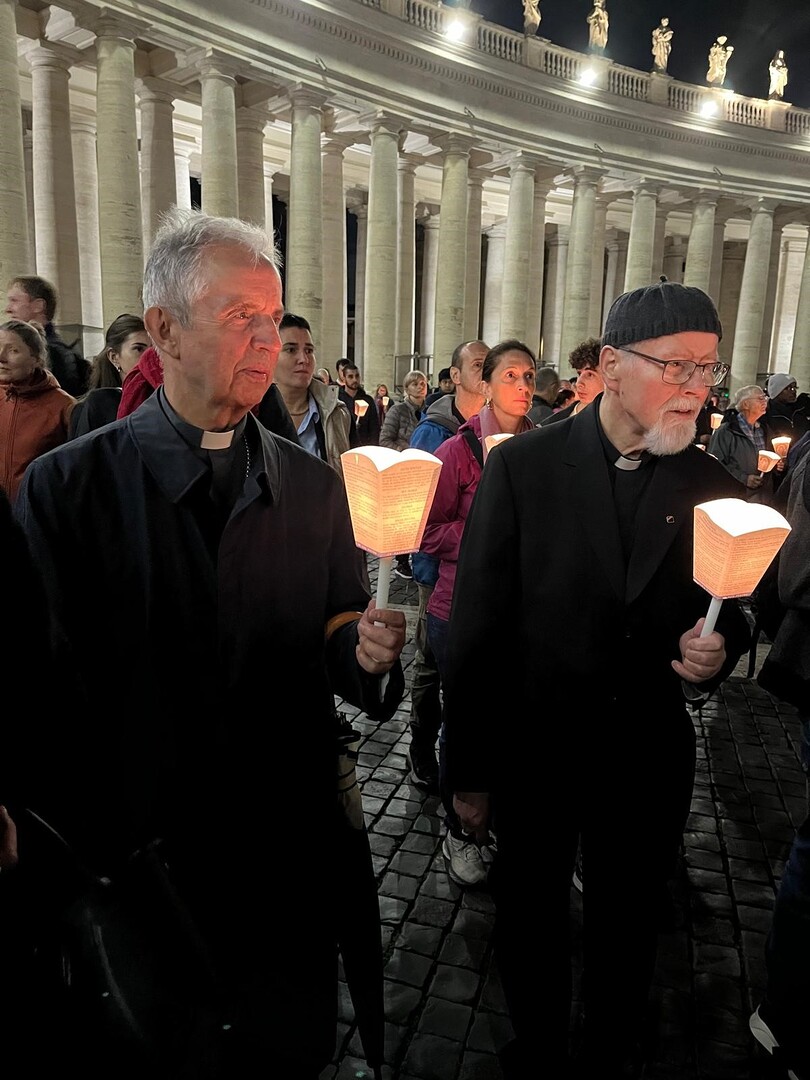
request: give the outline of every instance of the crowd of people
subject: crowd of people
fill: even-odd
[[[416,586],[418,602],[410,704],[410,780],[441,799],[447,873],[462,888],[490,887],[496,906],[495,951],[515,1037],[499,1053],[506,1080],[534,1075],[540,1060],[601,1080],[640,1076],[662,897],[675,868],[692,796],[696,745],[689,709],[709,699],[750,646],[749,624],[738,601],[725,602],[715,630],[702,636],[707,596],[692,580],[693,506],[710,498],[747,498],[782,506],[795,529],[778,565],[784,618],[772,659],[789,678],[772,684],[810,725],[808,398],[785,372],[741,389],[723,409],[722,324],[705,292],[664,280],[623,294],[610,306],[601,337],[584,340],[568,357],[570,379],[538,360],[523,341],[461,341],[431,392],[426,372],[411,369],[393,395],[385,383],[367,393],[358,364],[347,357],[320,369],[310,322],[284,307],[277,255],[263,229],[194,211],[173,211],[156,235],[144,272],[143,313],[118,316],[91,365],[53,329],[57,295],[42,278],[14,278],[0,335],[0,531],[14,565],[7,618],[32,644],[13,660],[38,703],[31,723],[13,725],[0,760],[0,947],[10,959],[0,994],[0,1024],[31,1025],[42,924],[62,917],[41,895],[48,859],[28,816],[46,824],[99,879],[116,881],[155,857],[204,963],[192,1023],[174,1001],[151,1011],[135,1053],[103,1009],[76,1017],[59,995],[47,999],[57,1040],[40,1040],[33,1052],[42,1071],[80,1062],[84,1077],[142,1078],[158,1045],[167,1078],[218,1080],[249,1074],[256,1061],[272,1061],[277,1073],[315,1080],[334,1053],[339,951],[353,994],[381,971],[382,947],[368,836],[337,794],[348,735],[334,705],[337,695],[376,721],[391,718],[404,696],[405,615],[372,600],[366,561],[354,543],[340,456],[360,446],[425,449],[443,463],[419,551],[400,553],[395,572]],[[768,947],[769,992],[750,1022],[753,1035],[808,1080],[810,1057],[800,1035],[810,996],[810,818],[798,831],[777,900]],[[584,1019],[577,1047],[569,1045],[571,998],[570,888],[578,854],[585,858]],[[632,818],[637,876],[633,904],[615,890],[615,825]],[[543,840],[541,919],[552,935],[527,935],[526,853]],[[305,732],[307,797],[286,746],[294,728]],[[767,475],[758,456],[780,435],[791,449]],[[267,853],[294,888],[267,889]],[[91,645],[101,630],[116,652],[107,663]]]

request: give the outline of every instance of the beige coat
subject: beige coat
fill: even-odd
[[[350,448],[350,438],[351,420],[347,407],[338,397],[339,387],[335,384],[327,385],[317,379],[313,379],[309,387],[309,392],[314,399],[318,408],[325,439],[327,460],[342,478],[342,466],[339,455]]]

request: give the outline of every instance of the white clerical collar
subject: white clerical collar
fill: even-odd
[[[642,465],[643,459],[642,457],[636,458],[629,458],[619,454],[614,463],[614,468],[624,471],[635,471]]]
[[[219,432],[203,431],[200,444],[200,448],[208,450],[220,450],[230,448],[234,434],[234,429],[229,431]]]

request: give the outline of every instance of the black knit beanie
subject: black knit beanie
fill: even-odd
[[[611,305],[605,322],[602,344],[616,347],[684,332],[709,332],[722,338],[722,327],[714,302],[702,289],[668,281],[663,277],[657,283],[622,294]]]

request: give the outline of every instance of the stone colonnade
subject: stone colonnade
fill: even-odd
[[[368,385],[393,382],[414,355],[431,355],[434,375],[459,342],[481,336],[490,345],[511,336],[526,341],[544,361],[567,371],[566,356],[585,337],[598,335],[610,304],[622,291],[657,280],[660,274],[708,290],[717,302],[727,331],[720,353],[732,362],[731,389],[752,381],[766,369],[791,370],[804,387],[810,382],[810,247],[804,239],[782,237],[784,225],[801,221],[800,210],[763,198],[748,202],[641,176],[620,191],[601,168],[582,166],[563,171],[526,149],[494,161],[479,140],[451,129],[431,134],[432,157],[405,152],[410,118],[373,110],[357,116],[356,130],[332,130],[329,94],[301,84],[285,87],[268,106],[246,96],[233,60],[208,49],[198,61],[201,118],[202,206],[207,213],[241,217],[272,229],[273,172],[264,157],[266,128],[278,115],[290,120],[290,141],[285,304],[310,320],[322,364],[347,354],[347,295],[355,287],[354,353]],[[31,71],[32,117],[28,143],[22,124],[14,2],[0,0],[0,111],[5,137],[0,148],[0,265],[6,280],[16,273],[36,272],[54,281],[60,298],[58,323],[73,330],[101,329],[123,311],[139,311],[143,261],[162,214],[173,205],[189,206],[189,151],[176,138],[172,114],[183,87],[161,78],[136,75],[136,39],[144,28],[106,12],[96,19],[97,109],[95,117],[71,114],[70,74],[81,55],[70,45],[42,40],[24,47]],[[343,175],[346,151],[368,145],[368,190],[348,189]],[[441,196],[438,204],[417,203],[417,169],[441,163]],[[508,183],[508,212],[493,224],[482,219],[487,186]],[[347,210],[356,216],[355,279],[347,282]],[[667,217],[673,209],[692,216],[687,236],[667,235]],[[608,221],[612,204],[633,202],[628,228],[618,229]],[[748,241],[724,239],[730,217],[749,220]],[[570,220],[558,220],[559,191],[570,190]]]

